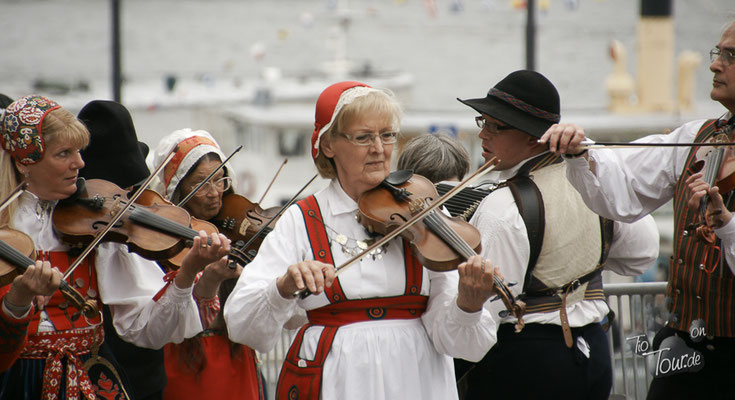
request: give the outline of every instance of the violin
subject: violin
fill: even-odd
[[[704,146],[699,148],[695,154],[695,162],[693,166],[694,171],[703,173],[703,179],[710,187],[715,186],[719,187],[719,192],[723,195],[735,189],[735,146]],[[707,243],[714,244],[716,240],[713,228],[709,224],[706,215],[707,207],[710,200],[706,193],[700,201],[699,214],[700,222],[693,227],[697,237]],[[722,128],[704,143],[729,143],[729,135],[733,128],[731,125],[727,125]]]
[[[251,255],[259,248],[264,238],[272,229],[270,225],[276,221],[270,221],[278,216],[279,207],[273,207],[264,210],[258,203],[253,203],[245,197],[237,194],[231,193],[222,197],[222,206],[218,214],[210,221],[241,250]],[[247,248],[241,248],[247,244]]]
[[[0,286],[4,286],[11,283],[16,277],[26,271],[29,265],[35,264],[36,252],[33,240],[26,234],[17,230],[5,227],[0,230]],[[65,280],[61,280],[59,289],[68,302],[78,311],[71,316],[71,320],[76,320],[82,315],[90,319],[94,318],[100,315],[98,303],[93,299],[88,299],[83,296],[74,288],[68,284]]]
[[[192,221],[187,211],[173,205],[153,203],[151,206],[131,205],[126,213],[105,236],[104,240],[126,244],[130,250],[148,259],[157,261],[170,259],[178,254],[186,247],[190,247],[192,239],[199,233],[190,227]],[[58,203],[54,210],[52,218],[56,232],[63,241],[74,247],[81,247],[95,239],[98,232],[108,226],[111,219],[128,202],[127,192],[111,182],[98,179],[93,179],[86,181],[80,180],[76,194]],[[229,255],[231,260],[245,264],[250,261],[234,248]]]
[[[429,180],[419,175],[410,175],[412,171],[402,171],[385,180],[377,187],[364,193],[358,200],[358,221],[370,232],[376,232],[384,235],[401,225],[426,208],[439,197],[435,187]],[[446,271],[456,269],[460,263],[477,254],[481,247],[481,235],[475,227],[457,217],[449,217],[434,208],[421,221],[413,225],[400,234],[409,242],[417,257],[426,268],[436,271]],[[505,306],[518,320],[515,327],[517,332],[524,327],[522,316],[525,311],[525,303],[515,298],[499,276],[494,273],[494,286]]]
[[[169,205],[173,205],[171,203],[158,193],[147,188],[136,201],[136,204],[140,204],[146,206],[150,206],[158,204]],[[177,270],[180,268],[184,258],[189,251],[190,247],[185,247],[176,255],[168,259],[158,260],[159,263],[172,270]],[[190,228],[196,232],[205,231],[208,235],[212,233],[219,233],[216,227],[212,224],[206,221],[190,216]]]

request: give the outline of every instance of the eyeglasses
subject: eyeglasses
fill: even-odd
[[[735,53],[731,50],[725,49],[713,48],[710,52],[710,59],[713,64],[719,57],[727,67],[732,65],[735,60]]]
[[[383,145],[388,145],[393,144],[397,142],[398,131],[392,131],[390,132],[384,132],[377,135],[367,134],[350,135],[343,133],[339,132],[338,135],[343,137],[352,143],[359,146],[369,146],[373,144],[378,137]]]
[[[481,116],[477,116],[475,119],[477,126],[481,129],[486,129],[489,133],[493,134],[497,134],[505,130],[512,130],[517,128],[510,125],[500,125],[496,123],[486,122],[485,118]]]
[[[194,196],[199,197],[204,197],[213,189],[220,193],[224,192],[230,188],[233,180],[229,177],[223,177],[214,181],[210,180],[199,189]],[[190,187],[190,190],[194,190],[201,182]]]

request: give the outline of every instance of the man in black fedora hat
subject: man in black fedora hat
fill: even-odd
[[[94,100],[83,107],[78,116],[90,131],[90,145],[81,151],[85,166],[79,172],[80,176],[89,179],[103,179],[111,182],[124,189],[129,189],[145,180],[150,174],[145,161],[148,151],[148,146],[138,140],[132,118],[128,110],[120,103],[104,100]],[[164,365],[164,354],[162,349],[156,350],[138,347],[121,339],[112,324],[113,319],[109,307],[103,306],[105,338],[103,347],[108,349],[122,368],[121,375],[124,381],[124,385],[131,400],[149,400],[162,399],[167,380]]]
[[[607,340],[602,324],[609,312],[602,289],[601,267],[628,275],[643,273],[653,262],[658,254],[658,234],[651,218],[635,225],[616,224],[602,219],[587,208],[579,195],[567,181],[563,157],[549,152],[548,145],[537,142],[546,130],[560,121],[560,99],[554,84],[535,71],[521,70],[510,74],[487,92],[485,97],[460,101],[480,113],[476,118],[484,159],[497,158],[496,169],[504,182],[484,199],[470,221],[482,234],[482,256],[491,259],[500,269],[507,282],[516,282],[511,291],[526,303],[523,329],[515,333],[516,318],[504,312],[502,302],[489,302],[485,304],[499,321],[498,342],[466,376],[466,399],[515,398],[608,399],[612,383],[612,372]]]

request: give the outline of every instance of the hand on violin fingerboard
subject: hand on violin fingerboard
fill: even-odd
[[[290,299],[294,299],[294,293],[298,291],[302,291],[306,289],[312,294],[318,295],[323,292],[325,287],[331,287],[336,275],[334,266],[313,260],[306,260],[289,266],[285,274],[278,278],[276,283],[279,293],[283,298]]]
[[[35,265],[30,265],[26,271],[21,275],[16,277],[11,284],[11,288],[5,297],[5,301],[16,307],[28,307],[36,296],[51,296],[59,287],[61,282],[62,276],[61,272],[56,267],[52,268],[48,261],[36,261]],[[42,300],[41,305],[46,302]]]
[[[201,271],[209,264],[220,261],[226,262],[226,257],[230,251],[230,240],[222,234],[212,233],[208,236],[205,231],[200,231],[198,236],[194,238],[192,247],[183,260],[181,268],[178,273],[175,280],[177,287],[182,288],[186,288],[192,285],[197,274]]]
[[[690,209],[695,210],[700,209],[703,199],[707,202],[705,214],[706,222],[708,226],[714,229],[720,228],[729,222],[732,217],[732,213],[727,209],[717,186],[711,187],[703,178],[703,174],[700,172],[692,175],[686,180],[687,188],[686,187],[687,204]]]
[[[705,215],[706,215],[707,224],[714,229],[720,228],[727,224],[731,220],[732,214],[724,204],[722,197],[719,193],[718,187],[713,187],[707,192],[711,200],[708,204]]]
[[[487,300],[495,293],[494,284],[494,269],[489,260],[484,260],[478,255],[469,258],[466,262],[462,263],[458,266],[459,277],[459,282],[457,302],[457,306],[464,311],[470,313],[480,311]]]

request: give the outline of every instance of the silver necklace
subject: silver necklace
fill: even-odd
[[[355,239],[338,232],[322,221],[321,222],[326,229],[330,247],[331,247],[333,241],[340,245],[342,252],[348,257],[353,257],[364,252],[369,247],[378,239],[373,238],[363,239]],[[371,251],[364,256],[370,256],[373,260],[382,259],[383,254],[387,251],[388,243],[387,243]]]

